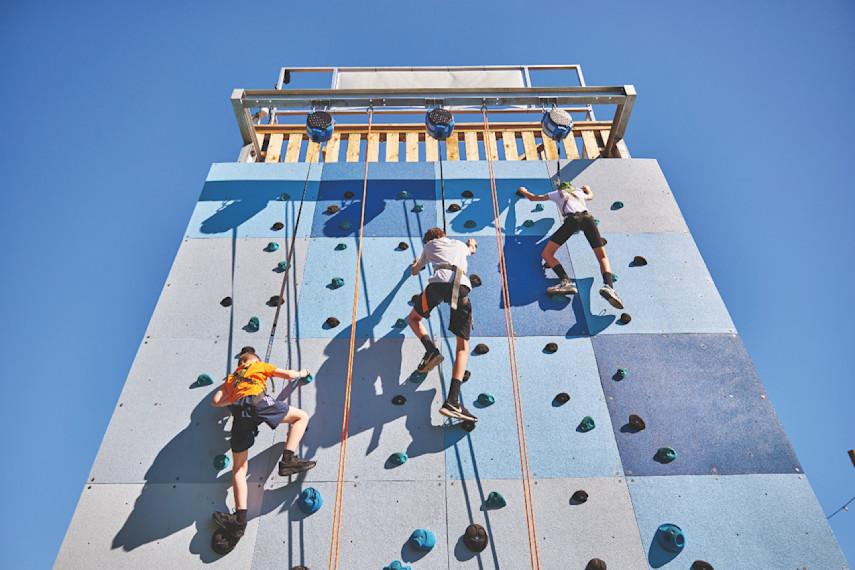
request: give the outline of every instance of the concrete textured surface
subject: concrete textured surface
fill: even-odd
[[[488,163],[453,162],[437,163],[369,163],[363,240],[358,240],[366,163],[294,164],[213,164],[114,412],[56,561],[56,567],[183,568],[222,565],[246,568],[330,567],[337,491],[342,497],[338,568],[382,568],[397,559],[416,568],[534,568],[526,527],[533,523],[540,569],[583,569],[592,557],[604,559],[610,569],[685,568],[702,559],[718,568],[844,568],[848,567],[701,257],[656,160],[595,160],[494,163],[501,246],[497,241]],[[217,471],[213,458],[229,452],[230,417],[209,400],[247,344],[279,367],[312,369],[314,383],[273,381],[270,394],[310,413],[311,421],[298,453],[319,463],[300,476],[280,477],[275,471],[288,431],[262,426],[249,458],[249,525],[237,548],[225,558],[212,553],[212,511],[234,508],[230,467]],[[409,275],[409,266],[422,250],[422,233],[444,220],[450,237],[480,242],[468,268],[483,281],[470,292],[474,321],[461,400],[479,419],[473,432],[437,413],[450,384],[455,345],[446,304],[424,321],[446,360],[425,376],[414,372],[425,350],[404,322],[430,274]],[[599,224],[626,309],[615,310],[598,295],[602,277],[585,237],[576,234],[556,254],[580,290],[577,295],[552,298],[544,289],[558,280],[539,255],[562,219],[549,201],[542,210],[514,195],[519,185],[544,194],[561,181],[591,185],[596,198],[588,204]],[[676,556],[656,546],[655,529],[666,522],[681,526],[686,547]],[[461,538],[470,522],[484,525],[491,542],[481,554],[468,551]],[[320,511],[307,516],[296,505],[301,490],[315,487],[325,499]],[[430,529],[438,540],[430,553],[413,550],[406,542],[416,528]],[[349,359],[352,365],[345,468],[339,470]],[[280,295],[291,245],[293,252],[276,329],[274,295]],[[655,458],[659,447],[673,447],[678,458],[667,463]],[[485,503],[490,492],[502,493],[508,505],[494,509]],[[647,425],[642,432],[629,429],[629,414],[639,414]],[[529,466],[530,498],[524,492],[521,450]],[[395,466],[388,459],[396,451],[408,454],[407,463]],[[199,374],[211,375],[214,385],[195,386]],[[593,431],[578,429],[586,415],[596,422]],[[502,257],[507,269],[507,291],[500,280]],[[584,503],[571,499],[578,489],[589,494]],[[477,401],[482,392],[495,397],[489,406]],[[251,317],[259,317],[259,331],[247,326]],[[627,325],[618,321],[622,311],[633,317]],[[486,354],[474,353],[480,342],[490,347]],[[648,261],[642,267],[631,262],[638,254]]]

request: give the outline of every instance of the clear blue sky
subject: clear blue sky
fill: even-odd
[[[855,80],[855,4],[850,0],[754,2],[509,2],[274,2],[28,2],[10,0],[0,3],[0,102],[5,110],[0,129],[0,191],[2,195],[2,358],[7,370],[2,421],[6,467],[0,473],[4,510],[0,567],[47,567],[53,562],[211,163],[235,161],[241,142],[229,100],[232,88],[272,88],[280,66],[447,65],[579,63],[589,85],[634,84],[639,94],[625,139],[633,156],[658,159],[712,275],[826,514],[855,496],[855,471],[845,452],[855,446],[853,422],[853,231],[852,150]],[[848,561],[855,561],[855,511],[830,519]]]

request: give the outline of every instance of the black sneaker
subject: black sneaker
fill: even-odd
[[[212,516],[214,522],[224,530],[236,538],[241,538],[244,534],[246,527],[246,523],[240,524],[238,523],[236,514],[232,514],[220,512],[214,512]]]
[[[278,462],[278,470],[279,476],[286,476],[301,472],[308,471],[316,465],[316,462],[302,459],[292,454],[289,459],[283,459]]]
[[[417,368],[418,373],[426,373],[430,371],[444,360],[444,356],[437,350],[432,352],[427,351]]]
[[[477,422],[478,418],[471,414],[462,404],[445,401],[439,411],[440,414],[445,416],[466,421]]]

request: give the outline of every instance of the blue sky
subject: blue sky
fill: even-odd
[[[420,4],[403,2],[323,3],[24,2],[0,2],[0,101],[5,112],[0,130],[0,188],[4,204],[2,216],[2,355],[9,373],[3,426],[7,467],[0,476],[5,509],[0,566],[45,567],[52,564],[211,163],[235,161],[241,142],[229,100],[233,88],[271,88],[281,66],[581,64],[589,85],[633,84],[639,94],[625,138],[633,157],[657,158],[824,511],[829,514],[855,495],[855,471],[845,451],[855,446],[852,418],[853,294],[851,156],[855,112],[848,100],[855,86],[855,4],[848,0],[690,3],[685,2],[531,3],[500,1]],[[830,519],[847,559],[855,561],[855,509]]]

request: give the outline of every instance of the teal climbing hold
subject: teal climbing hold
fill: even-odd
[[[411,566],[407,565],[403,565],[401,562],[396,560],[391,563],[382,570],[411,570]]]
[[[655,457],[656,460],[662,463],[669,463],[677,458],[677,452],[673,448],[667,447],[662,447],[657,450]]]
[[[493,395],[485,392],[478,395],[477,402],[482,406],[489,406],[495,403],[495,399]]]
[[[285,201],[290,199],[290,195],[286,193],[281,193],[278,199],[280,201]]]
[[[352,224],[350,221],[344,220],[346,221],[342,221],[339,225],[340,229],[345,230],[351,228]]]
[[[417,371],[414,371],[410,376],[409,378],[410,382],[415,383],[420,383],[424,381],[427,375],[426,373],[421,373]]]
[[[464,223],[464,227],[469,229],[474,228],[478,225],[477,224],[474,220],[468,220]]]
[[[395,323],[394,326],[396,328],[404,328],[408,325],[407,324],[406,320],[402,318],[398,318]]]
[[[616,210],[620,209],[624,207],[624,205],[622,201],[616,201],[612,204],[611,208],[612,210]]]
[[[531,227],[535,224],[534,223],[532,220],[528,219],[523,222],[523,226],[526,227]]]
[[[394,465],[399,466],[404,464],[408,459],[407,453],[402,452],[395,452],[389,457],[388,461]]]
[[[231,464],[231,460],[227,455],[221,454],[215,457],[213,463],[214,467],[219,471],[225,469]]]
[[[416,204],[412,209],[413,212],[421,212],[424,210],[424,206],[421,204]]]
[[[403,190],[398,193],[398,198],[402,199],[406,199],[410,197],[409,191]]]
[[[543,211],[544,209],[544,208],[543,204],[537,204],[534,209],[534,211]]]
[[[310,373],[300,379],[307,384],[312,382],[314,379],[313,375]]]
[[[628,373],[627,369],[623,368],[619,368],[616,373],[615,378],[616,380],[620,380],[624,379],[627,375]]]
[[[612,273],[612,278],[613,282],[616,282],[618,280],[618,276],[616,274]]]
[[[436,545],[436,537],[430,530],[424,529],[416,529],[412,534],[409,540],[409,543],[412,548],[422,551],[429,551]]]
[[[280,261],[277,266],[280,271],[284,271],[288,269],[289,267],[289,262],[287,261]]]
[[[600,222],[599,219],[596,219],[594,220],[596,225],[598,226]]]
[[[198,376],[194,386],[198,387],[205,386],[213,384],[213,379],[207,374],[202,374]]]
[[[670,523],[666,523],[659,526],[656,532],[656,540],[660,547],[669,552],[674,553],[678,553],[682,551],[685,545],[685,536],[681,528],[676,525]]]
[[[551,299],[556,302],[562,303],[568,301],[568,297],[566,295],[558,293],[555,293],[551,295]]]
[[[582,420],[577,428],[577,430],[584,433],[593,430],[596,426],[593,418],[589,416],[585,416]]]
[[[279,244],[275,242],[269,242],[266,248],[266,251],[273,252],[278,250],[279,248]]]
[[[486,503],[487,508],[499,508],[503,507],[507,505],[505,498],[498,492],[490,492],[487,498]]]
[[[335,249],[340,251],[346,249],[347,249],[347,245],[344,243],[338,243],[335,248]]]
[[[344,279],[339,277],[336,277],[332,278],[331,283],[332,288],[338,288],[344,285]]]
[[[299,496],[298,503],[299,508],[306,514],[312,514],[316,512],[321,508],[323,501],[321,494],[316,488],[310,487],[311,488],[304,489]]]
[[[254,316],[255,317],[251,317],[247,325],[250,331],[258,331],[260,327],[260,323],[259,318]]]

